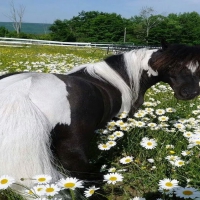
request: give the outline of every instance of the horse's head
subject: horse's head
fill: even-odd
[[[195,97],[200,94],[199,80],[200,74],[200,48],[195,46],[177,45],[167,45],[165,42],[162,46],[162,49],[158,50],[157,52],[153,53],[149,63],[152,68],[153,69],[158,71],[158,75],[160,80],[169,84],[174,91],[174,94],[177,99],[185,100],[189,100]]]

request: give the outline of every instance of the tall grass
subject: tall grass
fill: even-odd
[[[159,182],[167,178],[171,180],[177,180],[179,188],[183,188],[188,187],[188,190],[199,190],[200,182],[200,156],[199,151],[200,139],[200,113],[199,98],[189,101],[179,101],[174,98],[173,93],[169,86],[162,83],[159,83],[148,90],[145,96],[145,102],[133,118],[128,118],[125,113],[115,119],[102,130],[98,130],[97,133],[99,138],[97,146],[101,149],[101,144],[107,144],[108,149],[102,149],[95,159],[103,159],[105,165],[101,167],[105,174],[113,173],[117,173],[123,176],[123,181],[120,181],[115,184],[109,184],[105,181],[103,188],[108,199],[125,200],[142,197],[148,200],[158,199],[169,200],[186,198],[189,199],[195,199],[197,195],[192,196],[187,193],[181,198],[179,193],[172,188],[168,189],[159,188]],[[0,47],[0,68],[3,73],[22,71],[32,71],[53,73],[64,73],[69,70],[74,66],[86,63],[96,62],[107,56],[105,51],[87,48],[74,48],[41,46],[32,46],[22,48]],[[10,191],[0,190],[0,199],[12,198]],[[115,137],[116,131],[122,131],[123,136]],[[106,142],[113,141],[112,147]],[[13,197],[17,200],[20,197]],[[98,191],[93,195],[98,195]],[[131,159],[123,159],[129,157]]]

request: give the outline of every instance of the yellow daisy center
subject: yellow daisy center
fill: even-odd
[[[46,191],[48,193],[54,192],[54,188],[47,188]]]
[[[165,185],[168,187],[172,187],[174,185],[170,182],[166,182]]]
[[[185,162],[181,161],[177,163],[180,165],[183,165],[184,163]]]
[[[42,188],[37,188],[37,191],[42,191],[44,189]]]
[[[131,162],[131,158],[130,160],[129,158],[124,161],[128,163],[129,162]]]
[[[75,183],[68,182],[70,183],[66,183],[65,182],[64,187],[69,188],[73,188],[75,185]]]
[[[94,191],[96,190],[92,189],[88,192],[92,195],[93,193],[94,195]]]
[[[196,144],[200,145],[200,140],[198,140],[197,139]]]
[[[102,145],[103,148],[107,148],[108,146],[104,144],[105,145]]]
[[[149,146],[152,146],[152,142],[147,142],[148,147]]]
[[[29,189],[28,194],[32,195],[34,193],[32,192],[34,191],[30,190]]]
[[[7,184],[8,182],[8,180],[6,179],[2,179],[0,183],[3,184]]]
[[[46,178],[43,177],[38,179],[39,182],[43,182],[46,181]]]
[[[186,195],[192,195],[193,193],[193,192],[189,190],[187,190],[183,191],[183,194]]]
[[[111,182],[112,181],[116,181],[117,179],[117,177],[110,177]]]

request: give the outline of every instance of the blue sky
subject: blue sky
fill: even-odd
[[[142,8],[147,7],[152,7],[158,14],[167,15],[170,13],[179,13],[196,11],[196,12],[200,13],[200,0],[13,0],[16,10],[21,5],[25,6],[25,11],[23,19],[23,22],[49,23],[53,23],[57,19],[70,19],[74,16],[77,16],[79,12],[83,11],[96,11],[120,14],[122,17],[129,18],[139,14]],[[10,4],[11,0],[0,0],[0,22],[10,21],[10,19],[6,16],[10,15]]]

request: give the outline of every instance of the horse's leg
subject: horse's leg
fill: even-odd
[[[93,179],[100,178],[99,170],[94,167],[90,162],[90,157],[92,149],[91,148],[92,144],[91,144],[94,139],[94,130],[91,130],[89,121],[88,123],[88,127],[81,126],[81,127],[70,125],[71,126],[61,125],[57,125],[54,130],[52,148],[58,158],[59,161],[64,169],[74,176],[81,179]]]

